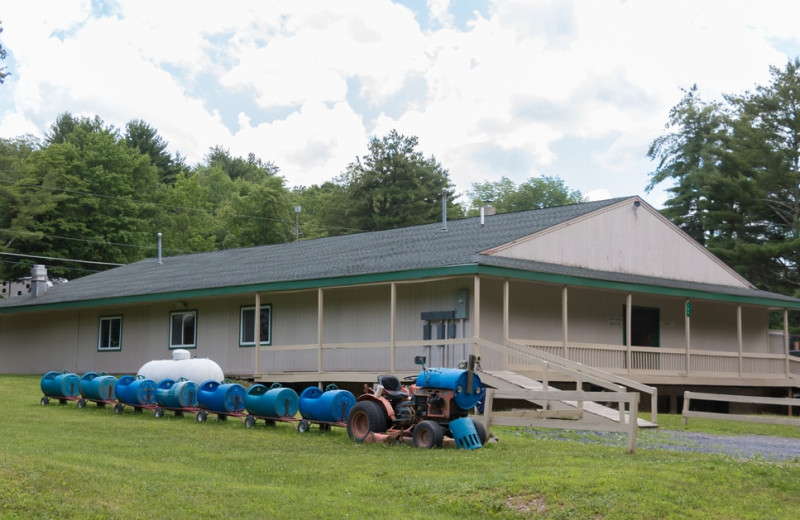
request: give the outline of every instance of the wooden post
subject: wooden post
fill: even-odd
[[[567,350],[568,346],[568,289],[566,285],[562,289],[562,322],[563,344],[563,356],[565,359],[569,359]]]
[[[691,372],[691,352],[690,331],[690,327],[691,319],[688,310],[691,301],[687,298],[684,302],[685,330],[686,352],[686,373],[688,376]]]
[[[743,343],[742,320],[742,305],[738,303],[736,317],[737,315],[737,331],[738,353],[738,373],[741,378],[743,371]]]
[[[318,372],[321,373],[323,368],[323,352],[322,348],[323,342],[323,292],[322,288],[318,288],[317,292],[318,298],[317,334],[317,346]]]
[[[789,346],[790,343],[789,336],[788,309],[784,309],[783,314],[783,325],[784,341],[785,363],[785,373],[788,378],[790,375]]]
[[[391,315],[390,320],[390,357],[391,355],[390,364],[390,372],[394,374],[396,363],[396,283],[392,282],[391,284],[390,297],[391,300],[390,305],[390,311]]]
[[[632,354],[631,350],[632,342],[632,293],[628,293],[626,299],[626,328],[625,332],[626,336],[626,357],[627,371],[630,375],[632,368]]]
[[[260,295],[257,291],[255,294],[255,310],[254,331],[255,353],[254,357],[255,367],[254,375],[259,374],[261,370],[260,365],[260,350],[261,346],[260,335]]]
[[[503,335],[504,341],[509,339],[510,335],[509,316],[509,281],[505,279],[503,287]]]
[[[473,354],[479,357],[480,355],[480,347],[476,340],[480,338],[480,279],[479,275],[474,275],[474,284],[473,291],[474,295],[473,300],[473,321],[472,325],[473,341]]]

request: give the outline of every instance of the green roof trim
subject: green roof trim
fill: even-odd
[[[731,288],[719,286],[709,289],[702,289],[683,287],[670,287],[632,280],[628,281],[611,280],[594,277],[484,265],[475,264],[378,273],[310,280],[297,280],[158,293],[92,299],[45,304],[0,308],[0,314],[37,311],[75,309],[101,306],[156,302],[195,298],[301,290],[307,290],[409,281],[433,278],[479,275],[560,285],[705,300],[800,310],[800,300],[760,291],[748,291],[758,295],[728,293]]]

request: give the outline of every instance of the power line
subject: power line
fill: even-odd
[[[74,262],[81,263],[85,263],[97,265],[101,265],[114,266],[116,267],[125,265],[126,264],[104,262],[96,261],[82,260],[72,259],[68,259],[53,257],[33,255],[21,254],[18,253],[0,252],[0,255],[28,258],[39,259]]]

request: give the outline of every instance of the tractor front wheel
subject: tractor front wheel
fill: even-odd
[[[444,437],[443,430],[441,426],[437,422],[429,420],[424,420],[415,426],[413,433],[413,437],[414,445],[420,448],[429,449],[442,446]]]
[[[347,424],[347,432],[351,439],[357,442],[363,442],[371,432],[382,433],[386,431],[387,427],[387,418],[383,410],[379,404],[371,401],[360,401],[353,406],[348,417]]]

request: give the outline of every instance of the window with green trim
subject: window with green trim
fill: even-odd
[[[169,349],[182,348],[196,348],[196,326],[197,310],[190,311],[175,311],[170,313],[170,340]]]
[[[98,338],[98,351],[117,351],[121,350],[122,327],[122,316],[106,316],[99,319]]]
[[[247,306],[240,309],[240,334],[239,343],[241,347],[246,347],[255,346],[255,306]],[[262,305],[260,308],[260,341],[262,345],[271,345],[271,305]]]

